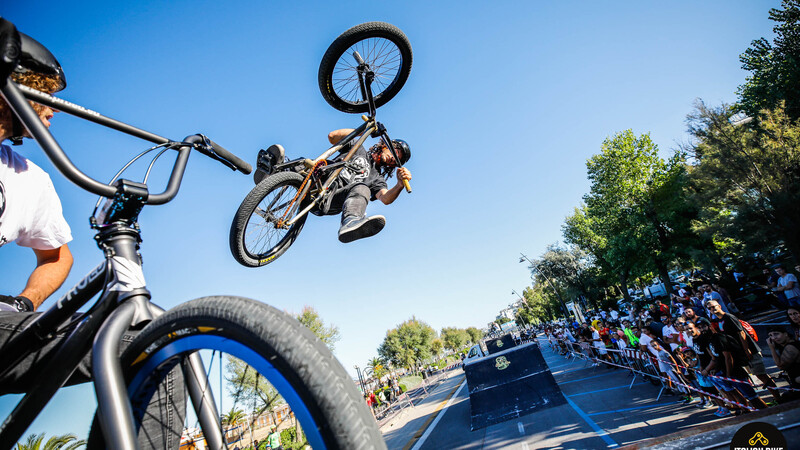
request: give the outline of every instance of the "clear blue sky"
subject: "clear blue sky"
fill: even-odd
[[[711,104],[735,101],[735,88],[745,80],[737,58],[754,38],[773,36],[766,12],[779,1],[476,2],[251,2],[229,1],[50,2],[30,1],[6,3],[0,13],[51,49],[67,72],[68,87],[61,97],[175,140],[200,131],[252,163],[259,149],[281,142],[291,157],[314,156],[325,149],[328,130],[358,125],[360,118],[331,109],[319,94],[316,76],[321,55],[337,35],[357,23],[376,20],[391,22],[406,32],[414,49],[414,67],[404,90],[377,113],[394,137],[406,139],[412,147],[413,194],[404,194],[391,206],[372,204],[369,211],[386,215],[388,225],[377,237],[345,245],[337,242],[338,217],[311,218],[294,246],[276,262],[258,270],[238,266],[228,251],[228,230],[234,213],[253,181],[197,154],[191,159],[178,199],[165,207],[149,207],[141,217],[145,274],[155,302],[166,308],[206,294],[232,294],[254,298],[294,313],[309,305],[342,331],[336,354],[349,371],[373,357],[387,330],[414,315],[436,328],[484,326],[531,281],[524,265],[517,263],[521,251],[533,258],[561,237],[561,225],[588,190],[584,164],[607,136],[627,128],[650,134],[665,154],[686,140],[685,119],[697,97]],[[52,130],[74,162],[95,178],[106,179],[148,144],[61,114],[53,120]],[[51,174],[73,232],[74,269],[56,298],[102,260],[87,221],[96,199],[60,177],[35,143],[29,141],[20,151]],[[80,386],[61,392],[28,432],[86,434],[95,397],[90,389]],[[33,252],[10,244],[0,251],[2,293],[18,294],[34,264]],[[0,398],[0,415],[12,408],[8,398]],[[163,169],[153,179],[165,180]]]

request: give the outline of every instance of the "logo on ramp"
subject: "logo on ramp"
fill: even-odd
[[[508,368],[511,363],[507,360],[505,356],[501,356],[497,358],[496,357],[496,361],[495,368],[496,366],[498,370],[503,370],[507,368]]]

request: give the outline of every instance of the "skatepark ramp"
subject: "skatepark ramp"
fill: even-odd
[[[464,367],[470,397],[471,415],[471,430],[476,430],[494,424],[509,420],[541,410],[565,404],[566,400],[550,372],[536,343],[529,343],[493,353],[480,359],[465,362]]]

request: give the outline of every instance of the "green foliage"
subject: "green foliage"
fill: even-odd
[[[431,351],[433,355],[438,357],[438,356],[442,351],[444,347],[444,344],[442,340],[438,338],[431,340]]]
[[[28,436],[25,443],[18,443],[15,449],[18,450],[75,450],[86,446],[86,440],[78,440],[76,435],[70,434],[55,436],[51,437],[44,443],[45,433],[40,434],[34,434]]]
[[[475,327],[469,327],[465,330],[469,336],[469,340],[472,344],[476,344],[480,342],[483,338],[485,334],[483,331]]]
[[[444,347],[453,351],[457,351],[465,346],[469,339],[469,335],[466,330],[452,327],[447,327],[442,329],[441,334]]]
[[[404,322],[394,329],[387,331],[387,335],[378,349],[378,353],[384,360],[392,362],[395,366],[410,368],[415,366],[417,362],[427,359],[431,356],[431,343],[437,333],[428,324],[413,317]]]
[[[730,120],[732,109],[725,105],[714,109],[698,102],[695,112],[689,117],[690,132],[696,141],[690,149],[695,160],[691,172],[692,187],[698,203],[705,205],[695,225],[696,229],[714,243],[720,253],[756,252],[774,248],[778,242],[783,242],[797,259],[800,254],[800,210],[797,206],[800,202],[800,121],[790,119],[780,104],[775,110],[766,110],[753,121],[745,125],[732,125]]]
[[[511,321],[512,320],[506,317],[501,317],[501,318],[496,320],[496,322],[499,324],[497,325],[502,325]]]
[[[379,358],[373,358],[369,360],[365,369],[365,373],[374,377],[377,379],[381,378],[389,372],[384,361]]]
[[[225,367],[226,371],[225,378],[228,383],[228,391],[234,403],[231,412],[244,408],[249,411],[254,419],[266,411],[270,410],[273,406],[285,402],[277,390],[268,382],[266,378],[241,360],[228,356]],[[239,411],[243,417],[245,412]],[[229,422],[233,425],[237,422]]]
[[[309,329],[321,340],[328,346],[331,351],[334,351],[335,345],[341,338],[339,330],[337,326],[333,325],[326,326],[324,322],[320,317],[317,311],[313,308],[309,306],[305,306],[300,314],[297,314],[295,317],[300,323]]]
[[[739,107],[752,117],[759,115],[764,110],[772,110],[778,107],[781,102],[785,102],[785,112],[790,119],[800,119],[800,0],[782,0],[782,9],[770,9],[769,18],[777,24],[773,29],[776,36],[772,44],[764,38],[752,41],[751,45],[740,57],[742,68],[752,73],[747,78],[745,84],[739,87],[740,103]]]

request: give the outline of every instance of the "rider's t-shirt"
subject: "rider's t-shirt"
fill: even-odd
[[[343,187],[358,183],[362,183],[370,189],[371,196],[371,200],[375,200],[377,194],[380,190],[389,188],[386,181],[374,164],[373,160],[362,146],[357,149],[351,161],[353,168],[345,167],[339,175],[338,180],[341,186]]]
[[[58,248],[72,240],[71,229],[63,217],[61,203],[56,193],[49,175],[29,160],[12,151],[8,146],[0,145],[0,247],[12,241],[21,246],[41,250],[50,250]]]

